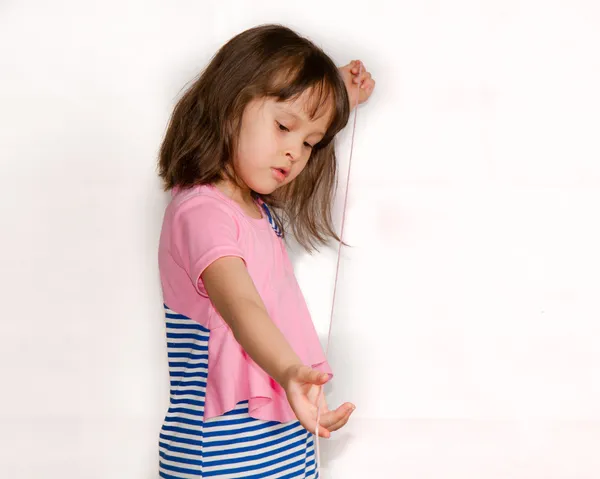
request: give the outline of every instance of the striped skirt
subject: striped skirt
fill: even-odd
[[[161,478],[174,479],[213,477],[224,479],[242,478],[249,479],[318,479],[313,435],[304,429],[298,421],[285,423],[258,420],[248,415],[248,401],[241,402],[232,410],[219,417],[204,420],[204,404],[207,375],[209,330],[190,319],[165,307],[166,313],[168,354],[171,387],[170,406],[161,429],[159,443],[159,474]]]

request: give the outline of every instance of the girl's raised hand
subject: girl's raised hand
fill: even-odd
[[[359,104],[366,102],[372,93],[375,87],[375,80],[373,79],[371,74],[360,60],[354,60],[348,64],[338,69],[344,80],[350,101],[350,106],[351,110],[356,106],[357,94]],[[356,89],[358,84],[360,84],[360,88]]]
[[[294,366],[287,372],[285,381],[283,385],[288,400],[296,416],[304,428],[314,434],[316,430],[317,422],[318,403],[320,387],[328,381],[329,377],[326,373],[322,373],[307,366]],[[338,430],[346,424],[355,408],[352,404],[346,403],[333,411],[329,411],[323,395],[319,425],[319,437],[329,438],[331,432]]]

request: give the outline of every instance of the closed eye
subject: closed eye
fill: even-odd
[[[276,122],[280,131],[290,132],[289,131],[289,129],[282,124],[278,122]],[[304,146],[308,148],[313,149],[314,147],[314,145],[312,145],[306,142],[304,142]]]

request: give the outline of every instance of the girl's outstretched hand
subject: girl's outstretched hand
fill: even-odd
[[[357,98],[358,97],[359,104],[366,102],[371,95],[375,87],[375,81],[360,60],[354,60],[348,64],[338,69],[344,80],[350,101],[350,106],[351,110],[355,107]],[[358,84],[360,84],[360,88],[356,89]]]
[[[304,428],[314,434],[316,431],[319,393],[320,387],[328,381],[329,377],[327,373],[322,373],[307,366],[293,366],[287,372],[283,387],[293,411]],[[323,395],[319,425],[319,437],[329,438],[332,432],[338,430],[346,424],[355,407],[347,402],[334,411],[329,411]]]

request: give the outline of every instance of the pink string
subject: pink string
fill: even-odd
[[[357,85],[357,94],[354,112],[353,128],[352,132],[350,153],[348,167],[345,195],[343,207],[340,240],[338,246],[337,261],[330,318],[325,355],[327,358],[329,349],[334,312],[336,295],[340,264],[342,243],[344,235],[344,229],[350,177],[354,141],[356,126],[357,115],[360,93],[360,81]],[[319,430],[321,407],[322,398],[324,393],[324,389],[321,385],[318,398],[317,409],[317,424],[315,433],[316,437],[317,467],[318,473],[318,477],[321,478],[321,462],[319,438]],[[362,70],[362,65],[360,62],[358,76],[360,77]]]

